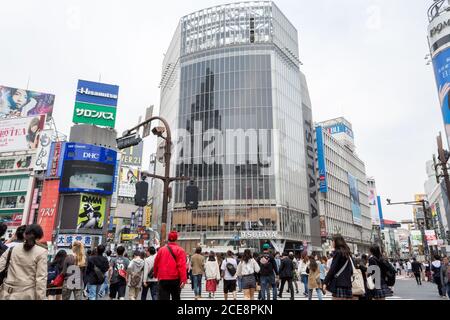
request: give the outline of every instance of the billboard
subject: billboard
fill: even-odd
[[[0,160],[0,170],[3,172],[15,171],[22,170],[26,170],[31,168],[32,162],[32,156],[30,155],[25,155],[23,156],[17,156],[1,157]]]
[[[53,130],[45,130],[41,133],[39,145],[37,149],[36,155],[34,163],[34,170],[37,171],[43,171],[47,170],[48,165],[51,146],[52,141],[54,132]]]
[[[118,98],[119,87],[118,86],[94,82],[82,80],[79,80],[77,88],[76,99],[73,117],[73,122],[78,124],[83,123],[109,127],[114,128],[116,119],[116,113]]]
[[[358,186],[358,182],[357,178],[356,178],[349,173],[348,172],[348,177],[350,196],[351,207],[353,215],[353,220],[354,224],[361,225],[362,225],[362,218],[360,201],[359,194]]]
[[[324,149],[323,132],[323,128],[319,126],[316,129],[317,152],[318,161],[319,181],[319,191],[322,193],[327,193],[328,191],[327,180],[326,165]]]
[[[45,115],[39,115],[34,117],[16,118],[6,119],[0,121],[0,152],[8,152],[19,151],[36,150],[38,147],[42,129],[43,129],[45,121]]]
[[[131,147],[123,150],[122,152],[121,161],[121,165],[124,166],[134,166],[141,167],[142,163],[143,151],[143,142],[142,142],[136,146]]]
[[[425,237],[427,242],[429,246],[437,246],[438,244],[438,242],[436,234],[434,230],[425,230]]]
[[[380,225],[380,218],[378,209],[377,198],[377,193],[375,187],[368,187],[368,201],[370,209],[372,221],[373,226],[374,225]]]
[[[59,186],[59,180],[45,180],[43,184],[42,195],[39,207],[37,222],[42,228],[44,232],[44,237],[40,240],[43,242],[52,241],[52,234],[54,229],[58,211],[59,198],[59,194],[58,190]]]
[[[104,222],[106,213],[106,198],[101,196],[86,194],[81,194],[80,203],[77,222],[77,229],[90,229],[99,230],[103,229]]]
[[[23,213],[19,212],[15,213],[0,217],[0,222],[2,222],[6,224],[8,228],[16,228],[22,225]]]
[[[67,193],[75,193],[79,192],[92,193],[111,195],[113,191],[117,153],[116,151],[92,145],[73,143],[66,143],[64,157],[60,187],[60,192]]]
[[[54,178],[61,177],[62,167],[63,161],[61,161],[65,150],[65,143],[63,142],[53,142],[51,145],[49,153],[49,160],[47,166],[48,170],[46,172],[46,177],[50,178]]]
[[[411,238],[411,242],[412,246],[421,246],[423,244],[422,235],[421,231],[417,230],[413,230],[410,232]]]
[[[450,89],[450,47],[437,54],[433,59],[433,63],[436,82],[438,88],[438,92],[441,109],[442,114],[447,137],[447,141],[450,141],[450,101],[449,97]]]
[[[342,123],[341,123],[328,127],[325,128],[325,129],[328,133],[332,135],[336,134],[345,133],[348,135],[352,138],[354,138],[354,136],[353,131],[344,124]]]
[[[15,118],[43,115],[47,115],[47,120],[51,119],[53,111],[55,96],[51,94],[42,93],[29,90],[20,89],[3,86],[0,86],[0,119]]]
[[[125,167],[121,167],[120,169],[120,173],[119,178],[120,179],[118,195],[120,197],[127,197],[134,198],[134,197],[136,193],[136,184],[139,180],[139,170]]]

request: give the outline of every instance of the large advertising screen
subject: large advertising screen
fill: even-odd
[[[349,173],[348,176],[350,195],[351,207],[353,215],[353,220],[354,224],[361,225],[362,225],[362,218],[360,201],[359,194],[358,186],[358,182],[357,178],[353,176]]]
[[[80,192],[102,194],[107,195],[111,195],[113,191],[117,153],[116,151],[92,145],[73,143],[66,143],[64,155],[64,160],[60,188],[60,192],[65,193],[75,193]]]
[[[317,127],[316,128],[316,132],[317,154],[318,159],[319,181],[319,191],[322,193],[328,193],[327,178],[326,165],[324,148],[323,133],[323,128],[319,126]]]
[[[43,93],[27,90],[8,87],[4,86],[0,86],[0,120],[2,119],[24,117],[43,115],[47,115],[47,120],[51,119],[55,98],[55,96],[51,94]]]
[[[450,48],[448,48],[439,53],[438,55],[433,58],[433,63],[436,81],[438,89],[439,99],[447,137],[447,140],[450,144],[450,101],[449,97],[450,89]]]
[[[118,100],[119,87],[118,86],[94,82],[82,80],[79,80],[78,82],[75,106],[74,110],[73,119],[73,123],[83,123],[110,127],[114,128],[116,119],[116,111]]]
[[[89,229],[102,230],[104,222],[106,213],[106,199],[105,197],[87,194],[82,194],[81,196],[77,222],[77,229]]]
[[[6,152],[21,151],[34,150],[38,147],[42,129],[44,128],[45,118],[45,114],[40,116],[0,120],[0,152]]]
[[[40,241],[44,243],[48,241],[52,241],[52,236],[57,216],[59,200],[59,191],[58,193],[59,180],[45,180],[43,185],[41,201],[40,202],[38,215],[37,222],[42,228],[44,232],[44,236]]]

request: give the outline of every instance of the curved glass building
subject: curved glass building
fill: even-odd
[[[310,108],[305,81],[299,67],[297,31],[272,1],[260,1],[229,4],[206,9],[182,17],[164,60],[161,88],[161,116],[168,120],[172,129],[176,131],[172,175],[193,177],[199,189],[199,209],[192,211],[185,210],[185,181],[172,184],[171,218],[172,228],[180,232],[180,242],[189,252],[200,242],[213,247],[238,246],[259,249],[263,242],[271,241],[277,250],[305,248],[311,240],[310,216],[311,210],[308,187],[307,164],[303,109]],[[155,199],[155,210],[160,212],[160,204]],[[163,192],[160,185],[154,192],[159,195]]]

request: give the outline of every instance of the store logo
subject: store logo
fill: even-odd
[[[113,112],[104,112],[86,109],[76,108],[76,115],[79,117],[94,118],[114,121],[115,120],[115,116]]]
[[[439,34],[446,28],[450,26],[450,18],[449,20],[439,23],[438,25],[431,29],[430,34],[430,38],[432,38],[438,34]]]
[[[77,92],[81,94],[99,97],[113,99],[118,99],[118,95],[109,93],[93,91],[87,88],[86,88],[80,87],[82,88],[77,89]]]
[[[96,153],[92,153],[84,152],[83,154],[83,158],[86,159],[88,159],[99,160],[100,156],[100,155]]]

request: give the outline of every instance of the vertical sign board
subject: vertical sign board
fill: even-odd
[[[50,151],[52,142],[52,137],[55,131],[51,130],[45,130],[41,132],[41,133],[39,145],[37,149],[36,155],[34,163],[34,170],[37,171],[43,171],[47,170],[50,155]]]
[[[151,228],[151,221],[152,207],[150,206],[146,206],[145,209],[145,221],[144,226],[147,228]]]
[[[48,241],[52,241],[52,234],[54,229],[57,216],[59,200],[59,180],[45,180],[43,186],[37,221],[37,222],[42,228],[44,232],[44,236],[40,241],[44,243]]]
[[[358,179],[350,174],[351,173],[348,173],[348,177],[350,196],[351,207],[353,215],[353,220],[354,224],[358,225],[362,225],[362,218],[360,201],[359,194],[358,183]]]
[[[377,196],[378,210],[379,215],[380,225],[381,230],[384,230],[384,220],[383,213],[382,209],[381,196]]]
[[[317,126],[316,129],[317,152],[318,161],[319,181],[319,191],[322,193],[327,193],[328,191],[327,181],[326,166],[324,147],[323,134],[323,129],[321,126]]]

